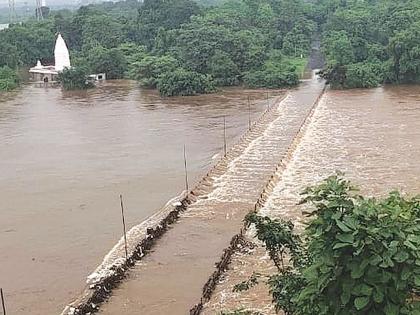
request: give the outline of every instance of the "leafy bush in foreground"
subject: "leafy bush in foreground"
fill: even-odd
[[[286,252],[292,263],[286,267],[280,266],[279,274],[268,279],[276,308],[284,310],[286,314],[305,315],[335,314],[339,315],[358,314],[381,315],[420,314],[420,306],[416,302],[420,288],[420,197],[405,198],[397,192],[393,192],[383,199],[366,198],[357,194],[349,182],[338,175],[330,177],[318,186],[306,188],[302,204],[311,204],[314,208],[304,234],[304,241],[293,235],[289,225],[279,220],[272,220],[254,215],[248,217],[248,222],[256,224],[258,238],[264,241],[269,251],[276,247],[277,254],[284,259]]]

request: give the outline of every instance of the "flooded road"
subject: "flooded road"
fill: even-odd
[[[324,81],[315,77],[304,82],[297,88],[288,92],[285,98],[273,106],[239,142],[231,150],[226,159],[220,162],[216,167],[194,191],[193,202],[181,215],[179,220],[156,244],[152,252],[142,259],[129,273],[128,279],[115,290],[108,302],[102,305],[100,313],[110,315],[119,313],[132,315],[141,313],[150,315],[169,314],[188,314],[190,309],[200,301],[202,289],[208,278],[213,272],[223,250],[228,246],[233,235],[237,234],[243,223],[243,218],[253,207],[266,183],[275,170],[278,163],[287,152],[289,147],[325,86]]]
[[[382,196],[395,189],[413,195],[420,194],[420,86],[391,86],[368,90],[338,91],[328,91],[321,100],[301,140],[285,170],[278,173],[278,181],[260,213],[271,217],[293,220],[299,229],[303,219],[301,215],[302,208],[296,205],[300,199],[299,193],[306,187],[317,183],[338,170],[345,172],[347,178],[360,187],[361,193],[371,196]],[[206,306],[204,314],[214,314],[224,310],[233,310],[242,308],[260,311],[264,314],[275,314],[267,288],[263,283],[244,293],[232,293],[233,286],[249,278],[253,271],[268,275],[276,270],[261,245],[249,252],[244,252],[235,254],[231,267],[217,288],[211,300]],[[249,240],[254,241],[252,231],[248,231]]]
[[[59,314],[64,306],[81,292],[87,275],[91,273],[121,236],[119,193],[123,194],[128,229],[151,215],[171,198],[179,194],[184,188],[183,145],[187,147],[189,175],[192,183],[204,174],[219,157],[223,144],[223,116],[226,116],[228,147],[248,128],[248,94],[251,99],[251,119],[255,120],[267,107],[266,92],[233,89],[217,94],[186,98],[160,99],[155,92],[139,90],[134,83],[126,81],[110,81],[96,89],[79,93],[63,92],[59,89],[27,86],[16,92],[0,95],[0,252],[0,287],[5,289],[7,310],[12,314]],[[271,101],[282,92],[269,91]]]

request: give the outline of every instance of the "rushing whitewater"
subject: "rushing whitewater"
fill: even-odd
[[[396,188],[414,195],[420,192],[420,165],[417,160],[420,153],[420,130],[416,127],[420,118],[420,102],[418,95],[420,87],[416,86],[405,87],[401,86],[359,91],[328,91],[320,102],[306,131],[285,169],[278,171],[276,175],[277,180],[264,206],[258,211],[262,215],[294,221],[297,231],[303,228],[303,220],[302,211],[307,209],[297,205],[301,198],[300,192],[306,187],[317,183],[338,170],[344,171],[347,177],[355,184],[360,186],[363,194],[376,196],[385,194]],[[240,308],[248,309],[265,314],[276,314],[268,288],[263,282],[244,293],[233,292],[233,286],[249,278],[254,271],[264,274],[276,273],[276,269],[261,244],[253,238],[255,231],[250,230],[247,235],[248,239],[259,246],[239,252],[235,255],[222,283],[219,284],[212,299],[206,306],[204,313],[208,315]]]
[[[151,315],[168,313],[173,314],[186,314],[195,304],[200,302],[201,293],[208,278],[215,270],[214,264],[219,260],[220,255],[243,224],[243,218],[253,208],[267,181],[274,172],[279,162],[284,156],[316,102],[324,87],[324,81],[316,78],[305,82],[295,90],[288,92],[286,97],[280,99],[268,110],[215,167],[198,185],[190,196],[192,202],[180,216],[179,220],[157,243],[152,252],[144,257],[129,273],[128,279],[113,293],[108,302],[101,305],[101,313],[105,315],[123,313],[128,315],[142,313]]]
[[[0,205],[0,276],[5,293],[9,313],[23,315],[59,314],[69,302],[76,298],[86,285],[86,276],[94,272],[105,256],[121,237],[122,231],[119,193],[124,199],[127,231],[155,213],[173,196],[179,195],[185,186],[182,145],[186,144],[190,185],[204,175],[213,163],[211,157],[223,149],[223,115],[226,119],[228,144],[236,142],[248,126],[247,95],[254,101],[251,107],[252,122],[267,108],[267,91],[254,91],[233,88],[221,93],[184,98],[161,99],[155,91],[138,89],[134,81],[108,81],[89,91],[67,92],[41,85],[25,85],[15,93],[11,93],[0,100],[0,174],[0,195],[5,202]],[[90,280],[101,278],[108,262],[115,256],[111,253]],[[270,97],[282,95],[282,91],[270,91]],[[129,232],[129,242],[141,235]]]

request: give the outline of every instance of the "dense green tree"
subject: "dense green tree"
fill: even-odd
[[[373,87],[384,81],[393,83],[416,82],[420,81],[419,28],[418,20],[420,19],[420,3],[414,0],[400,1],[379,0],[363,1],[351,1],[319,0],[321,8],[327,8],[328,14],[324,15],[324,32],[323,49],[327,58],[327,66],[324,73],[332,85],[338,88]]]
[[[298,26],[296,27],[289,32],[288,32],[284,38],[283,43],[283,50],[285,54],[290,55],[296,57],[301,55],[305,55],[309,52],[311,43],[310,38],[301,31]]]
[[[203,21],[201,18],[197,18],[191,23],[185,26],[177,32],[176,52],[179,59],[185,61],[185,67],[194,71],[202,73],[207,73],[209,70],[209,64],[212,57],[217,50],[222,50],[231,37],[231,33],[228,28]]]
[[[87,52],[87,58],[90,70],[94,73],[106,73],[107,79],[119,79],[123,78],[125,73],[128,69],[127,61],[125,56],[123,52],[118,48],[113,48],[109,49],[98,46]]]
[[[97,44],[107,48],[114,48],[116,47],[125,41],[126,37],[122,28],[121,23],[113,19],[106,15],[95,15],[87,18],[83,26],[82,35],[82,45],[92,45],[92,43],[97,43]]]
[[[24,23],[20,25],[14,25],[9,28],[0,32],[0,55],[6,55],[10,53],[14,53],[14,57],[10,56],[5,59],[11,62],[11,66],[16,64],[23,65],[34,65],[38,59],[45,61],[49,61],[53,59],[53,52],[55,41],[55,36],[52,30],[52,25],[51,21],[44,21],[42,22],[36,22]],[[7,64],[1,58],[0,64]],[[18,60],[12,60],[17,57]]]
[[[295,65],[291,64],[289,60],[279,52],[273,52],[270,57],[265,63],[261,69],[250,71],[245,74],[244,78],[244,82],[247,86],[257,88],[259,87],[276,88],[291,86],[297,85],[299,81],[299,77],[297,73],[297,69]]]
[[[166,30],[162,27],[158,29],[156,37],[154,41],[154,45],[152,51],[157,55],[162,55],[170,53],[171,50],[176,40],[176,32],[173,30]]]
[[[256,28],[264,29],[268,32],[273,32],[275,31],[276,23],[276,17],[274,11],[269,3],[265,3],[263,2],[256,8],[254,24]],[[251,10],[254,8],[250,8]]]
[[[18,54],[18,48],[15,46],[8,43],[4,41],[0,41],[0,67],[3,66],[7,66],[11,68],[15,68],[20,64],[20,60]]]
[[[142,6],[138,9],[137,26],[138,36],[137,40],[151,49],[154,45],[154,41],[160,28],[163,28],[167,30],[178,28],[182,24],[188,22],[191,16],[198,14],[200,10],[196,2],[189,0],[145,0]]]
[[[71,68],[67,68],[60,72],[58,76],[58,80],[61,84],[64,90],[82,90],[92,88],[94,85],[90,82],[88,77],[89,73],[87,68],[81,67],[73,67]]]
[[[392,58],[393,66],[393,71],[395,74],[396,81],[400,82],[415,82],[420,81],[420,23],[418,22],[413,24],[407,29],[396,33],[394,37],[391,38],[389,48]]]
[[[179,67],[179,63],[176,59],[171,56],[167,55],[157,57],[148,55],[143,58],[139,61],[134,64],[130,76],[140,82],[141,86],[149,88],[156,88],[159,78],[164,74],[169,73],[175,71]]]
[[[13,26],[8,30],[0,32],[0,65],[19,66],[33,66],[39,58],[46,64],[53,63],[53,48],[56,35],[59,31],[66,41],[71,53],[72,64],[82,68],[86,67],[92,72],[106,72],[109,78],[129,77],[139,80],[141,85],[155,88],[161,76],[177,69],[212,77],[212,82],[218,85],[238,85],[244,83],[245,74],[255,73],[257,77],[269,75],[271,79],[264,81],[271,86],[277,86],[282,82],[288,82],[293,76],[285,73],[293,72],[292,67],[281,68],[268,66],[267,61],[273,49],[281,50],[286,59],[308,54],[311,38],[315,30],[314,22],[310,21],[310,7],[302,0],[237,0],[217,1],[217,6],[202,8],[194,0],[146,0],[142,3],[132,0],[82,6],[74,12],[63,10],[52,12],[48,18],[41,22],[33,21]],[[258,80],[260,87],[264,80]]]
[[[189,96],[199,94],[211,93],[215,91],[215,86],[210,76],[201,74],[196,72],[186,70],[179,68],[174,71],[167,72],[160,76],[158,82],[157,86],[159,93],[163,96]]]
[[[294,68],[290,68],[282,69],[272,65],[273,64],[268,64],[261,70],[247,72],[244,77],[244,82],[248,87],[257,88],[265,87],[274,89],[277,88],[294,86],[298,84],[299,78]]]
[[[352,63],[355,61],[355,57],[351,41],[349,37],[345,31],[331,31],[324,39],[323,45],[325,54],[327,57],[330,63],[336,63],[340,65],[344,65]]]
[[[2,66],[4,67],[0,67],[0,91],[9,91],[14,89],[18,87],[20,81],[18,76],[15,71],[10,68],[6,66]]]
[[[346,78],[343,87],[348,88],[368,88],[377,87],[384,80],[381,74],[381,70],[377,64],[371,63],[355,63],[347,66],[346,73]]]
[[[209,72],[213,79],[216,85],[221,86],[230,86],[237,85],[239,81],[240,72],[238,66],[234,63],[229,55],[221,50],[217,50],[210,60],[209,67]]]

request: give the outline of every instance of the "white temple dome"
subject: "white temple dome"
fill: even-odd
[[[61,35],[62,34],[58,34],[58,36],[56,42],[54,53],[55,57],[55,70],[58,71],[62,71],[66,68],[70,68],[71,67],[70,62],[69,52],[66,44],[64,40]]]
[[[43,66],[40,60],[38,60],[36,66],[35,65],[34,69],[43,69]]]

